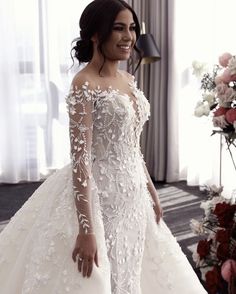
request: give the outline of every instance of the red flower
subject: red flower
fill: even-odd
[[[215,267],[214,266],[213,270],[207,272],[205,276],[206,280],[206,284],[208,291],[209,294],[216,294],[218,290],[219,287],[221,287],[221,277],[219,272],[217,268]]]
[[[233,223],[233,218],[236,211],[236,205],[232,205],[228,203],[224,202],[222,203],[217,203],[213,212],[217,217],[220,225],[221,227],[228,228],[232,227]]]
[[[225,261],[229,260],[233,260],[236,267],[236,204],[228,203],[227,199],[226,199],[219,194],[214,196],[212,192],[214,189],[210,189],[210,199],[208,208],[210,208],[209,214],[205,215],[199,224],[204,228],[201,235],[205,236],[205,239],[199,241],[196,250],[198,257],[196,260],[194,255],[194,257],[197,267],[204,269],[201,273],[201,278],[206,281],[206,285],[209,294],[221,293],[221,290],[225,290],[228,285],[224,280],[226,276],[221,274],[221,269],[225,275],[227,267],[222,267],[222,264],[226,264]],[[236,277],[234,274],[232,279],[230,281],[230,285],[234,283],[233,280],[235,281],[235,288],[236,286]],[[213,268],[211,270],[205,269],[207,267]],[[213,205],[214,209],[210,209]],[[236,294],[236,291],[231,292]]]
[[[198,243],[197,248],[197,252],[199,255],[200,259],[202,259],[208,255],[210,251],[210,246],[212,242],[212,240],[208,241],[206,239],[204,240],[200,240]]]
[[[229,258],[229,243],[223,243],[219,244],[219,245],[217,249],[217,258],[224,261],[225,260]]]
[[[230,238],[230,230],[223,229],[219,229],[218,231],[217,229],[216,236],[216,241],[220,242],[221,243],[225,243],[229,242]]]
[[[226,215],[218,219],[219,221],[219,225],[224,228],[232,228],[233,222],[233,221],[232,217]]]
[[[236,109],[232,108],[233,109],[228,110],[226,114],[225,113],[226,119],[229,123],[233,124],[236,119]]]
[[[218,116],[225,115],[226,113],[230,108],[220,107],[218,109],[214,111],[214,115],[215,117]]]
[[[224,214],[229,212],[234,213],[236,210],[236,205],[232,205],[228,203],[224,202],[220,203],[217,203],[216,205],[213,213],[218,216],[224,215]]]

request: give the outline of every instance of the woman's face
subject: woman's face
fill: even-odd
[[[117,60],[127,60],[130,56],[133,47],[136,41],[135,24],[132,13],[127,9],[126,9],[119,12],[114,22],[111,34],[108,40],[103,44],[102,48],[106,58],[114,61]]]

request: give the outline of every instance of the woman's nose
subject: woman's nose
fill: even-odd
[[[132,34],[130,30],[127,30],[124,32],[123,39],[128,40],[132,40],[133,36],[132,38]]]

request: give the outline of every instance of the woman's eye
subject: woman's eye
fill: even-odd
[[[121,26],[117,26],[113,27],[113,30],[120,31],[124,30],[123,29],[123,27]]]
[[[125,30],[125,27],[121,26],[115,26],[114,25],[113,30],[117,31],[121,31]],[[131,31],[135,31],[136,26],[135,28],[135,26],[132,26],[128,29]]]

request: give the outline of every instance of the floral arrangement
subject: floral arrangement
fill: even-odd
[[[218,132],[223,133],[230,144],[233,143],[236,138],[236,56],[233,56],[229,53],[225,53],[219,57],[219,64],[215,64],[212,69],[209,71],[206,64],[195,61],[193,63],[193,74],[201,79],[201,88],[203,91],[201,100],[197,102],[194,113],[198,117],[211,115],[212,117],[213,126],[218,129],[213,130],[213,134]]]
[[[199,267],[201,274],[201,278],[205,283],[208,293],[213,294],[220,293],[228,284],[228,293],[235,294],[236,292],[236,207],[234,195],[231,199],[224,198],[221,194],[223,187],[218,188],[213,186],[207,190],[208,200],[201,203],[201,208],[205,211],[205,215],[200,222],[192,218],[190,226],[195,235],[204,236],[204,239],[200,239],[197,245],[196,250],[193,254],[193,259],[198,269]]]

